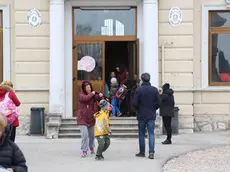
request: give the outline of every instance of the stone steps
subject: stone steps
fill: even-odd
[[[138,123],[135,117],[119,117],[115,118],[111,118],[110,120],[112,129],[112,133],[111,138],[137,138],[138,136]],[[76,118],[66,118],[61,120],[61,125],[59,131],[58,138],[79,138],[81,137],[80,132],[80,130],[77,124],[76,123]],[[155,131],[156,135],[157,135],[161,134],[160,129],[161,128],[160,121],[159,123],[156,119],[156,127]]]

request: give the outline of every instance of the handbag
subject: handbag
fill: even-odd
[[[18,119],[19,113],[16,106],[13,101],[9,98],[9,93],[8,91],[5,95],[4,99],[0,102],[0,113],[1,113],[6,116],[7,120],[9,124],[13,124],[15,121],[16,120]]]

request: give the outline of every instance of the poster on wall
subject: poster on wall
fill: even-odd
[[[172,7],[169,12],[169,21],[170,25],[174,26],[175,27],[180,25],[182,21],[182,13],[180,8],[178,7]]]
[[[95,59],[93,57],[89,56],[84,56],[84,58],[83,56],[79,62],[78,60],[78,70],[82,70],[87,72],[91,72],[95,69],[96,65]]]
[[[27,19],[30,26],[35,27],[39,27],[41,24],[42,20],[41,19],[41,15],[39,10],[37,9],[32,9],[28,14]]]

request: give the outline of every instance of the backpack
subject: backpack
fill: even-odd
[[[122,99],[122,101],[125,97],[125,95],[127,91],[127,87],[124,85],[122,85],[118,90],[116,93],[116,97],[119,99]]]
[[[6,116],[7,120],[9,124],[13,124],[15,121],[16,120],[18,119],[19,114],[16,106],[13,101],[9,98],[9,93],[8,91],[5,95],[4,99],[1,101],[0,102],[0,113],[1,113]]]

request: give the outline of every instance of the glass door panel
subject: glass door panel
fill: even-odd
[[[76,43],[75,46],[73,53],[74,53],[73,58],[73,103],[74,111],[76,111],[78,104],[78,95],[81,90],[81,87],[82,81],[87,80],[91,82],[95,91],[99,92],[103,92],[104,88],[104,42],[98,42],[94,43],[88,42],[84,42],[80,43]]]

